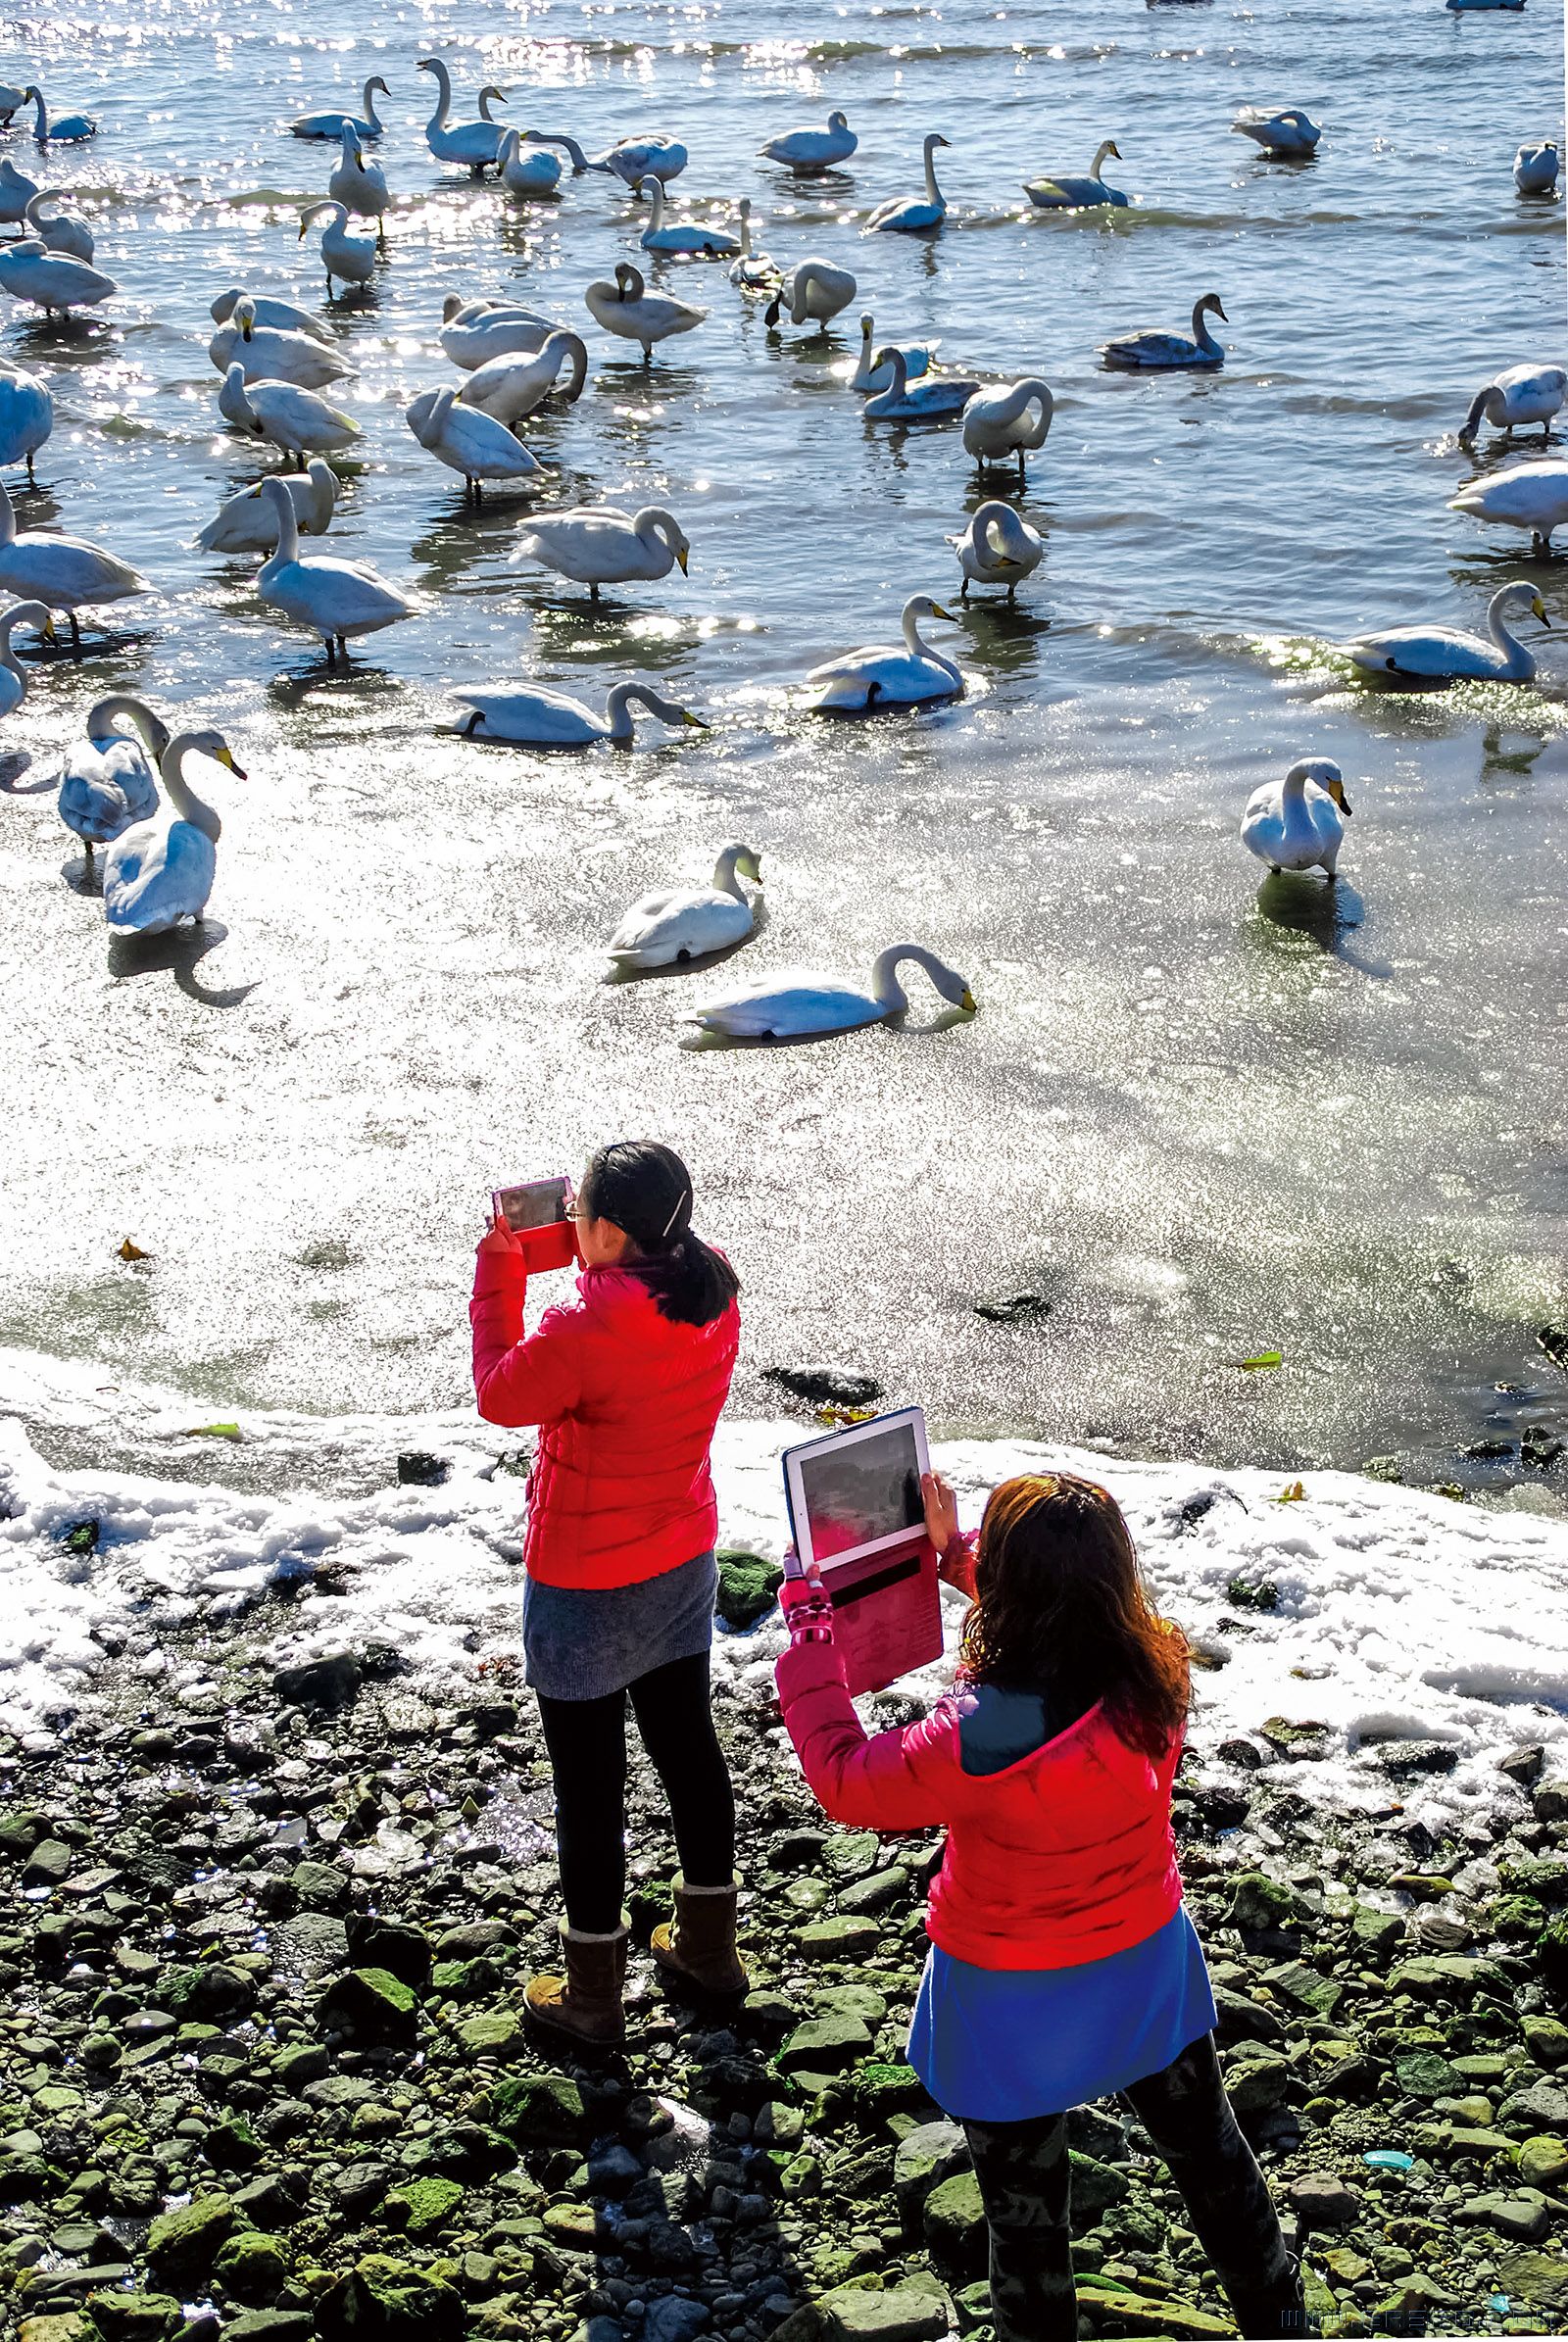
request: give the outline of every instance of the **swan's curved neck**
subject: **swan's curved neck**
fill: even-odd
[[[532,133],[534,142],[561,146],[567,154],[574,171],[580,172],[594,168],[579,142],[567,132]]]
[[[281,494],[272,498],[277,516],[278,532],[277,544],[271,559],[280,563],[289,563],[297,561],[299,553],[299,533],[297,516],[292,497],[285,483],[277,482]]]
[[[363,118],[372,130],[379,131],[382,126],[376,113],[374,99],[376,87],[376,78],[372,77],[366,82],[362,95]]]
[[[438,84],[438,103],[429,126],[435,129],[444,128],[450,109],[452,95],[450,74],[444,63],[435,59],[430,68]]]
[[[726,892],[744,904],[746,898],[736,874],[736,866],[739,855],[748,850],[739,845],[730,845],[723,849],[717,858],[713,869],[712,882],[715,891]]]
[[[113,736],[118,721],[127,723],[156,756],[168,738],[164,727],[144,702],[130,694],[112,694],[95,704],[89,712],[86,730],[90,740]]]
[[[905,397],[907,380],[907,366],[904,351],[896,345],[891,345],[882,355],[890,370],[892,378],[888,387],[882,395],[895,403]]]
[[[1088,176],[1099,181],[1105,159],[1112,151],[1114,141],[1103,141],[1097,150]]]
[[[197,796],[183,776],[184,757],[196,749],[202,735],[194,731],[175,735],[165,750],[161,761],[161,775],[166,793],[180,818],[188,822],[216,844],[220,834],[220,823],[217,812]]]
[[[743,262],[752,258],[750,205],[749,200],[743,198],[739,213],[740,234],[740,258]]]
[[[44,99],[41,91],[35,90],[31,93],[35,109],[35,135],[40,139],[46,138],[48,131],[48,118]]]
[[[14,511],[9,493],[0,482],[0,549],[14,544],[17,535]]]
[[[1529,656],[1525,646],[1511,631],[1503,617],[1503,610],[1508,599],[1510,589],[1504,588],[1493,598],[1488,610],[1488,629],[1494,641],[1506,655],[1511,662],[1527,660]]]
[[[936,149],[934,140],[928,136],[924,146],[925,189],[927,200],[934,204],[940,203],[942,199],[935,172],[934,157]]]
[[[643,187],[651,190],[649,199],[651,210],[647,232],[656,233],[662,228],[664,218],[664,192],[662,183],[656,175],[650,174],[643,180]]]
[[[904,642],[910,657],[935,665],[956,681],[960,680],[960,671],[956,663],[924,641],[919,632],[917,613],[906,605],[903,617],[902,628]]]
[[[1502,395],[1493,383],[1480,390],[1474,398],[1461,432],[1460,437],[1474,437],[1483,418],[1498,419],[1503,406]]]
[[[1220,347],[1208,324],[1208,312],[1201,298],[1194,307],[1192,323],[1193,337],[1198,347],[1202,350],[1212,352]]]
[[[12,650],[11,641],[12,631],[21,614],[20,606],[12,609],[0,616],[0,665],[9,670],[19,681],[25,682],[25,674]]]

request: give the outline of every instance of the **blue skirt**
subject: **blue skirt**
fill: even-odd
[[[985,1970],[931,1948],[912,2021],[907,2055],[928,2093],[953,2119],[999,2124],[1062,2112],[1109,2095],[1160,2071],[1215,2025],[1216,2012],[1200,1943],[1184,1905],[1151,1938],[1098,1961],[1049,1971]]]

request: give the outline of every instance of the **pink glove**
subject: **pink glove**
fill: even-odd
[[[809,1573],[803,1576],[786,1574],[779,1590],[779,1602],[784,1621],[790,1632],[792,1647],[805,1643],[832,1643],[834,1638],[832,1606],[823,1589],[820,1570],[813,1564]]]

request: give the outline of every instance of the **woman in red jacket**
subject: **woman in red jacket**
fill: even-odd
[[[1200,1947],[1184,1907],[1169,1816],[1189,1699],[1188,1648],[1179,1631],[1153,1611],[1120,1509],[1102,1488],[1068,1475],[1014,1478],[992,1493],[977,1542],[960,1537],[953,1491],[937,1474],[925,1481],[927,1526],[949,1581],[972,1596],[957,1689],[918,1726],[865,1737],[833,1648],[830,1605],[799,1580],[785,1582],[792,1643],[776,1670],[785,1722],[811,1789],[833,1819],[881,1831],[948,1825],[944,1861],[931,1888],[927,1925],[931,1945],[907,2052],[929,2094],[964,2126],[989,2223],[996,2342],[1076,2342],[1077,2313],[1071,2264],[1066,2112],[1101,2096],[1123,2092],[1168,2164],[1247,2337],[1305,2333],[1302,2289],[1262,2177],[1223,2091],[1212,2034],[1216,2014]]]
[[[528,1680],[537,1696],[555,1782],[564,1975],[534,1977],[524,1995],[531,2018],[544,2027],[600,2045],[622,2040],[628,1927],[623,1905],[627,1700],[667,1797],[680,1862],[673,1923],[654,1931],[652,1950],[665,1972],[708,1993],[741,1994],[749,1980],[736,1953],[735,1801],[709,1706],[709,1664],[715,1585],[716,1506],[710,1469],[710,1443],[729,1388],[739,1343],[738,1280],[725,1257],[692,1234],[692,1180],[677,1154],[658,1144],[618,1142],[593,1156],[577,1192],[575,1218],[582,1267],[575,1300],[547,1307],[532,1335],[523,1333],[526,1273],[517,1241],[499,1217],[479,1244],[470,1312],[478,1412],[493,1424],[542,1427],[530,1480],[525,1546],[524,1649]]]

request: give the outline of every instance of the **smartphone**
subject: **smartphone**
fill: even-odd
[[[568,1179],[564,1175],[493,1189],[491,1196],[492,1213],[515,1233],[549,1227],[566,1221],[571,1198],[571,1187]]]

